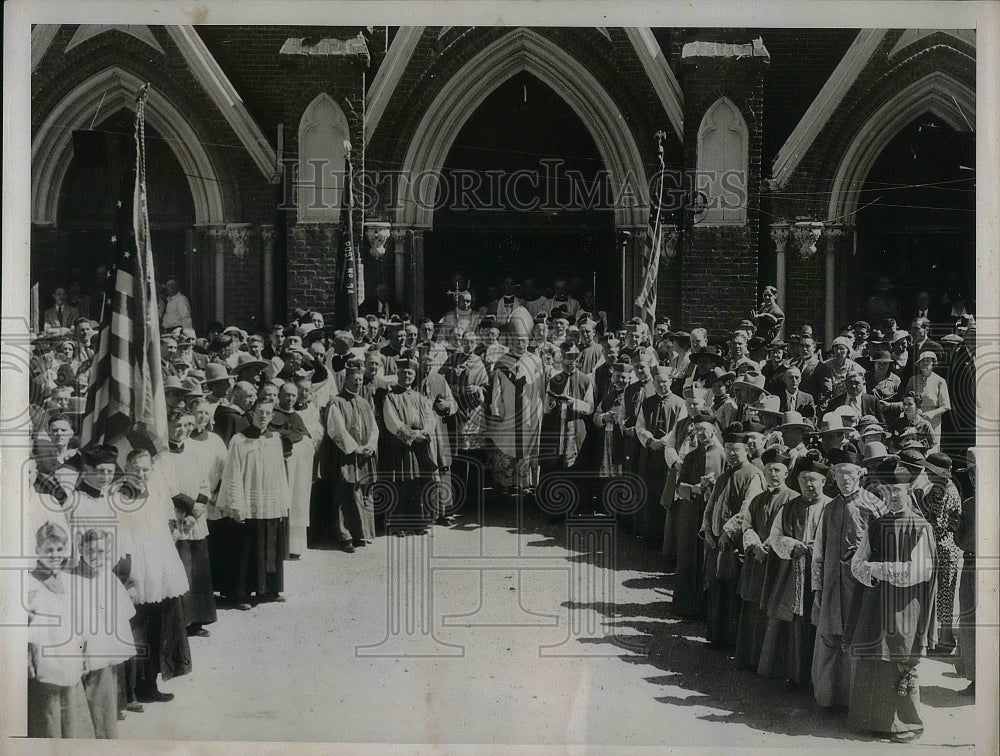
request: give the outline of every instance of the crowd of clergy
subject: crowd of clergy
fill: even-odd
[[[24,552],[38,557],[26,579],[29,616],[28,734],[41,737],[114,737],[125,714],[173,698],[156,684],[191,671],[190,639],[208,636],[218,608],[241,610],[284,600],[285,563],[324,543],[352,553],[382,536],[406,538],[515,503],[539,508],[549,519],[592,517],[620,523],[619,532],[662,554],[663,571],[673,575],[672,613],[704,620],[708,642],[734,651],[736,663],[799,687],[822,707],[845,710],[851,727],[905,742],[922,734],[917,667],[926,654],[951,656],[974,693],[974,506],[975,320],[967,313],[935,322],[918,315],[904,331],[893,318],[847,325],[824,347],[810,326],[788,329],[773,286],[730,332],[674,329],[669,319],[615,321],[594,305],[594,291],[577,301],[563,279],[547,290],[508,277],[478,310],[464,277],[458,276],[444,317],[415,319],[395,308],[384,285],[343,328],[328,328],[321,313],[295,310],[289,323],[254,333],[212,322],[200,336],[192,327],[190,305],[174,284],[161,308],[161,347],[168,447],[158,448],[131,434],[116,445],[79,443],[99,325],[85,316],[51,323],[33,340],[30,417],[34,450],[25,487]],[[51,623],[82,611],[91,622]]]

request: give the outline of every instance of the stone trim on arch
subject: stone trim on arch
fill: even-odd
[[[118,66],[111,66],[90,77],[76,86],[49,112],[32,140],[31,157],[31,223],[46,226],[56,226],[59,194],[72,156],[72,134],[74,130],[88,128],[103,97],[102,113],[113,113],[122,108],[134,109],[135,95],[145,82],[137,75]],[[169,144],[187,177],[195,209],[196,226],[226,223],[225,203],[216,168],[195,131],[180,110],[153,85],[147,97],[146,120]]]
[[[972,131],[976,112],[976,98],[974,90],[947,73],[935,71],[911,83],[892,96],[870,115],[857,131],[839,163],[833,181],[827,215],[827,222],[839,220],[852,214],[857,208],[859,194],[874,163],[893,137],[909,123],[928,111],[940,118],[957,131]]]
[[[522,71],[535,75],[567,102],[588,129],[610,175],[614,196],[619,197],[618,187],[630,185],[636,203],[614,209],[616,227],[642,226],[648,221],[649,203],[648,180],[642,155],[621,111],[611,96],[591,72],[568,52],[538,32],[521,26],[481,50],[449,78],[425,112],[411,138],[402,167],[403,175],[412,177],[439,173],[460,130],[479,105],[501,84]],[[397,226],[432,228],[435,182],[423,181],[423,202],[412,196],[403,196],[397,206],[394,221]]]

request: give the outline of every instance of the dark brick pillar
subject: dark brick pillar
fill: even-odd
[[[354,249],[362,249],[364,235],[359,176],[365,165],[364,110],[365,83],[370,59],[367,44],[356,39],[344,40],[325,40],[316,50],[327,44],[330,51],[305,55],[282,54],[282,64],[288,75],[282,83],[284,90],[284,107],[285,171],[289,171],[299,158],[298,127],[304,111],[319,94],[326,93],[340,106],[347,120],[355,182]],[[328,325],[344,325],[336,318],[342,241],[339,222],[299,223],[295,207],[286,208],[286,244],[285,273],[288,309],[299,307],[322,312]],[[275,316],[280,322],[284,314],[277,312]]]
[[[338,252],[340,245],[339,225],[330,223],[291,224],[288,229],[286,266],[287,276],[287,299],[289,310],[298,307],[322,312],[327,322],[334,323],[337,284]],[[277,313],[278,321],[282,323],[282,313]]]
[[[763,72],[768,60],[766,53],[738,56],[707,43],[700,43],[697,49],[685,49],[681,70],[684,98],[684,164],[691,198],[698,183],[695,175],[698,165],[698,133],[705,114],[720,97],[727,97],[742,115],[748,130],[748,174],[745,181],[747,192],[745,222],[721,224],[706,221],[698,222],[698,215],[691,213],[686,214],[680,265],[681,269],[680,320],[685,329],[701,326],[715,332],[729,330],[757,304],[760,204],[762,181],[761,162],[763,106]]]

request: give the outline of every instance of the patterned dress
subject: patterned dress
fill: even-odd
[[[954,484],[950,481],[945,484],[935,483],[922,499],[924,513],[934,532],[938,565],[937,586],[937,618],[940,629],[939,635],[942,645],[955,645],[952,633],[952,622],[959,561],[962,552],[954,542],[954,533],[949,525],[953,517],[959,517],[961,513],[961,498]]]

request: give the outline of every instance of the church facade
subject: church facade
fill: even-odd
[[[791,328],[810,322],[829,340],[842,323],[859,318],[872,291],[907,300],[917,289],[974,291],[975,32],[950,30],[454,27],[36,25],[31,32],[31,279],[46,293],[76,278],[86,287],[100,263],[113,218],[114,186],[95,154],[74,154],[74,130],[128,133],[135,94],[144,82],[151,85],[146,108],[150,213],[158,280],[173,274],[192,301],[199,330],[211,319],[251,327],[285,320],[290,307],[320,310],[333,319],[343,296],[344,207],[348,203],[367,296],[384,282],[399,310],[440,317],[452,276],[464,272],[480,300],[504,273],[549,284],[557,275],[593,292],[615,319],[633,315],[652,203],[660,207],[666,240],[657,283],[658,311],[679,326],[721,330],[747,314],[765,285],[776,285]],[[349,198],[343,177],[349,162],[355,181]]]

